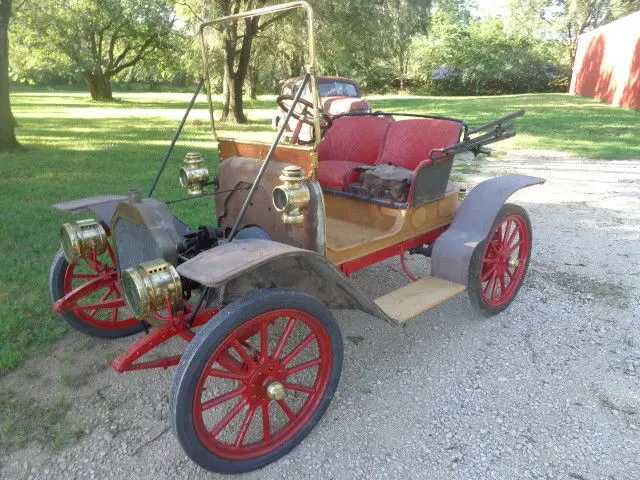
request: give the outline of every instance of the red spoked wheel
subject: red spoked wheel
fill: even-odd
[[[50,273],[50,289],[54,311],[58,312],[67,323],[75,329],[92,336],[104,338],[116,338],[128,336],[142,331],[145,327],[131,312],[122,297],[115,267],[115,259],[112,251],[109,247],[105,254],[90,260],[84,260],[77,264],[69,264],[60,250],[54,258]]]
[[[472,257],[470,268],[468,290],[471,301],[483,314],[489,315],[497,314],[506,308],[515,297],[526,275],[531,251],[532,232],[528,215],[522,207],[511,204],[505,204],[499,213],[493,227],[491,236],[477,246]]]
[[[284,290],[269,290],[254,294],[227,307],[216,316],[216,320],[204,326],[184,354],[174,381],[171,407],[174,430],[186,453],[203,468],[220,473],[238,473],[260,468],[284,455],[301,441],[319,420],[328,406],[338,383],[342,362],[342,343],[340,333],[334,318],[325,306],[306,294]]]

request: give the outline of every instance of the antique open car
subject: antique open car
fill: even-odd
[[[525,278],[532,245],[531,225],[524,208],[504,202],[517,190],[545,180],[521,175],[508,175],[481,182],[464,197],[450,178],[454,154],[516,135],[509,121],[523,113],[517,112],[473,130],[460,120],[416,115],[412,116],[376,112],[342,116],[331,120],[320,110],[316,79],[312,8],[302,0],[219,19],[201,25],[200,34],[221,24],[301,8],[308,18],[309,65],[297,94],[288,99],[286,118],[272,143],[217,138],[221,162],[212,180],[200,154],[188,154],[179,177],[192,199],[210,195],[215,198],[214,225],[192,229],[171,213],[168,203],[151,197],[167,155],[147,197],[134,190],[127,196],[109,195],[60,203],[54,207],[65,212],[93,212],[94,218],[64,224],[60,231],[62,248],[53,261],[50,280],[53,308],[75,329],[96,337],[115,338],[146,332],[111,365],[118,372],[178,366],[171,395],[170,416],[175,434],[188,456],[209,471],[229,473],[258,469],[284,455],[306,437],[325,412],[338,385],[343,359],[342,338],[331,309],[356,309],[396,326],[465,290],[474,306],[483,314],[496,314],[509,306]],[[406,286],[371,300],[350,279],[351,273],[398,255],[410,280]],[[280,142],[283,130],[291,117],[314,128],[314,144],[306,146]],[[189,342],[182,356],[144,356],[174,336]],[[405,253],[423,255],[432,275],[417,280],[404,264]],[[314,101],[301,101],[300,96],[306,84],[310,85]],[[209,82],[205,80],[212,122],[214,115]],[[207,184],[216,190],[205,194]]]

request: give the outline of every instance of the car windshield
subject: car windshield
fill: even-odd
[[[321,81],[319,84],[320,97],[338,96],[353,97],[358,97],[358,91],[355,85],[351,83],[347,82],[335,81]]]

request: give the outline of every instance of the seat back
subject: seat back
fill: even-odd
[[[428,159],[431,150],[448,146],[459,141],[462,130],[462,125],[455,121],[436,119],[420,119],[395,121],[389,126],[382,151],[375,164],[390,164],[406,168],[414,171],[421,161]]]
[[[378,157],[384,141],[388,126],[394,121],[388,117],[364,116],[347,116],[335,119],[332,125],[328,130],[318,149],[319,161],[347,161],[373,165]]]

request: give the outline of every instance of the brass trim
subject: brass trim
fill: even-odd
[[[66,260],[70,264],[76,264],[83,258],[87,259],[92,255],[95,250],[95,255],[102,255],[106,250],[108,241],[106,232],[104,228],[98,221],[91,219],[85,219],[61,225],[59,232],[62,250]]]
[[[207,193],[204,187],[209,181],[209,172],[207,168],[204,164],[204,159],[200,153],[196,152],[190,152],[185,156],[184,165],[179,172],[179,177],[181,185],[187,188],[187,192],[188,196],[198,196]]]
[[[182,285],[179,275],[174,266],[162,259],[159,259],[143,263],[134,268],[127,269],[121,273],[120,283],[123,296],[127,304],[137,318],[147,318],[154,326],[160,323],[150,314],[167,308],[168,301],[175,310],[182,302]]]
[[[218,137],[217,140],[218,143],[234,143],[250,145],[263,146],[271,146],[272,142],[239,138],[225,137]],[[282,144],[278,144],[278,149],[286,149],[302,151],[309,152],[314,152],[314,148],[309,146],[303,145]]]
[[[275,380],[266,387],[267,395],[271,400],[280,401],[284,399],[285,397],[286,390],[283,384]]]
[[[311,199],[311,195],[307,183],[308,179],[304,170],[300,166],[289,165],[284,168],[279,178],[284,183],[275,187],[272,194],[273,205],[277,211],[282,213],[282,221],[286,224],[301,224],[304,220],[304,214],[303,210],[309,206]]]

